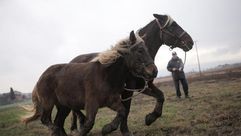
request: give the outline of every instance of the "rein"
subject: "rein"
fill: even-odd
[[[184,64],[182,65],[185,65],[186,61],[186,51],[185,53]]]
[[[132,89],[126,88],[124,87],[125,90],[131,92],[139,92],[137,94],[133,95],[130,97],[123,99],[121,97],[121,101],[127,101],[137,96],[141,93],[145,91],[148,87],[148,83],[147,85],[148,81],[145,80],[145,86],[141,89]]]
[[[185,65],[186,61],[186,51],[185,53],[184,64],[182,65]],[[186,48],[188,48],[190,50],[188,46],[186,44]]]

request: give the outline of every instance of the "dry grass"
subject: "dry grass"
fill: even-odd
[[[191,99],[180,98],[180,100],[176,99],[174,88],[172,82],[158,83],[159,88],[163,90],[166,100],[164,105],[163,116],[151,125],[146,127],[144,124],[144,119],[145,115],[152,111],[155,105],[155,100],[152,98],[144,95],[140,95],[133,100],[128,124],[131,130],[135,136],[142,136],[179,135],[177,136],[196,135],[198,136],[203,135],[241,135],[241,83],[241,78],[237,76],[227,78],[227,76],[219,76],[220,78],[203,77],[195,80],[190,79],[189,81]],[[19,122],[20,117],[26,114],[24,110],[15,106],[0,109],[0,136],[39,136],[48,135],[48,129],[41,124],[40,121],[37,121],[25,126]],[[103,125],[111,121],[114,117],[116,113],[103,107],[98,113],[95,125],[90,135],[100,135],[100,132]],[[66,122],[66,130],[69,130],[70,122],[70,118],[68,118]],[[119,129],[118,131],[112,133],[110,136],[120,135]]]

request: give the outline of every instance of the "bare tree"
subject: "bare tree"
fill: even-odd
[[[10,87],[10,99],[13,100],[16,98],[14,91],[12,87]]]

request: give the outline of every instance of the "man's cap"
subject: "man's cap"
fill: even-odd
[[[178,54],[174,51],[173,50],[172,55],[176,55]]]

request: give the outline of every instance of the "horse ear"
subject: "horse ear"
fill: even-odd
[[[168,20],[168,16],[166,15],[153,14],[153,16],[157,19],[158,19],[159,22],[161,26],[164,26],[165,25],[167,20]]]
[[[161,15],[155,14],[153,14],[154,17],[158,19]]]
[[[136,39],[137,41],[134,31],[131,31],[130,34],[129,38],[131,46],[132,45],[136,42]]]

